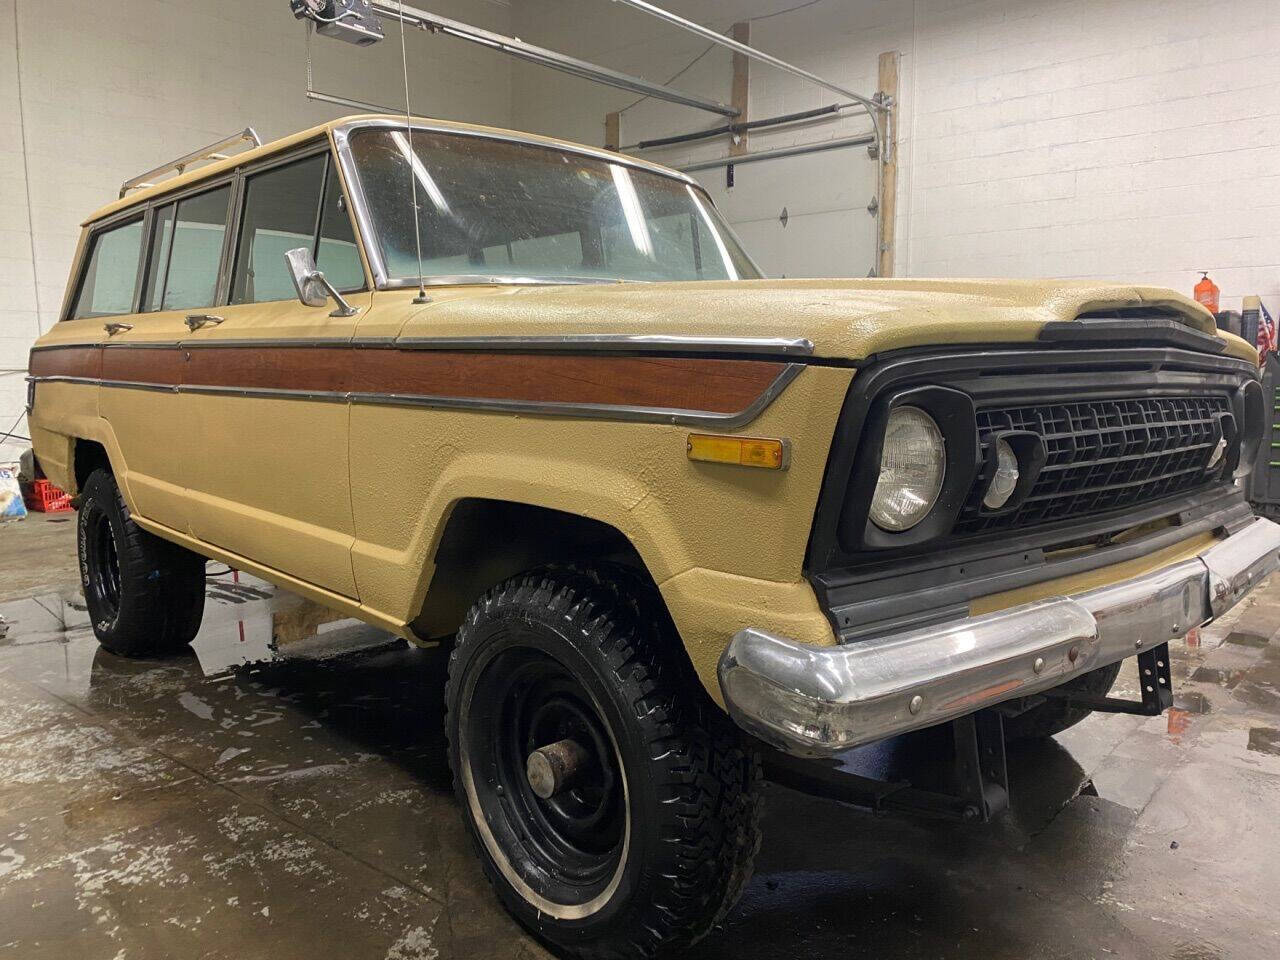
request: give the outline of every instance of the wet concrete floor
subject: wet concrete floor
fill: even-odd
[[[98,650],[73,583],[74,526],[34,516],[23,529],[0,527],[0,610],[8,630],[0,642],[0,958],[309,958],[321,955],[394,960],[545,957],[545,951],[507,918],[485,884],[466,841],[451,792],[441,732],[442,652],[411,649],[366,626],[338,620],[257,580],[211,565],[205,625],[190,655],[161,663],[131,663]],[[689,954],[696,957],[1018,958],[1275,958],[1280,945],[1280,577],[1237,613],[1173,652],[1177,708],[1163,717],[1095,716],[1056,739],[1010,754],[1013,810],[988,826],[869,814],[770,785],[763,846],[748,893],[722,927]],[[1132,661],[1114,692],[1137,696]],[[906,755],[920,748],[908,739],[892,748]]]

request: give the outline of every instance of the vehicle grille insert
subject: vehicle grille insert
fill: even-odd
[[[1023,528],[1152,502],[1203,487],[1216,480],[1218,471],[1206,472],[1222,433],[1221,418],[1231,416],[1230,401],[1225,395],[1102,400],[980,409],[976,418],[984,456],[992,435],[1007,430],[1030,431],[1041,436],[1048,457],[1027,498],[1009,514],[983,515],[977,502],[966,506],[953,531],[963,535],[1010,528]]]

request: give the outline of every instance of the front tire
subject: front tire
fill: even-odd
[[[694,943],[733,906],[747,880],[759,841],[759,761],[695,679],[665,608],[652,585],[621,566],[596,569],[546,569],[517,577],[491,590],[469,611],[452,654],[447,691],[447,731],[456,792],[484,870],[506,907],[533,933],[582,958],[640,958]],[[538,752],[557,762],[542,762],[542,782],[532,773]]]
[[[81,581],[94,632],[101,645],[112,653],[128,657],[155,657],[183,652],[199,630],[204,608],[205,558],[142,530],[133,522],[113,475],[103,468],[92,472],[82,487],[77,525],[77,536]]]

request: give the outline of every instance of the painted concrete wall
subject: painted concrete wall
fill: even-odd
[[[354,110],[305,100],[305,28],[289,14],[287,0],[122,0],[103,6],[112,16],[94,15],[84,0],[0,0],[0,211],[0,435],[22,410],[27,351],[34,338],[56,320],[81,219],[115,196],[124,179],[250,125],[268,140]],[[478,47],[411,31],[408,40],[413,107],[417,113],[505,125],[509,124],[511,60]],[[315,88],[401,108],[404,97],[398,33],[390,26],[387,41],[368,50],[324,38],[312,38]],[[511,29],[507,0],[431,0],[433,9],[500,31]],[[12,458],[21,445],[0,448],[0,461]]]
[[[669,0],[665,6],[724,32],[736,20],[753,19],[752,43],[861,92],[875,91],[877,53],[895,48],[903,53],[897,262],[900,275],[1049,276],[1128,280],[1168,285],[1189,293],[1200,269],[1211,269],[1229,308],[1253,292],[1280,303],[1280,2],[1259,0],[826,0],[796,7],[800,0]],[[783,206],[813,218],[804,245],[829,273],[831,250],[840,251],[845,275],[865,275],[869,262],[865,220],[869,164],[845,150],[822,162],[786,160],[763,165],[750,185],[743,177],[723,201],[778,215]],[[524,0],[513,7],[517,33],[664,81],[700,55],[707,43],[620,5],[586,0]],[[635,97],[520,65],[512,90],[516,125],[602,143],[604,113],[632,103]],[[833,95],[759,64],[752,69],[751,116],[759,117],[827,105]],[[624,113],[623,143],[713,125],[716,117],[648,100]],[[674,85],[723,100],[729,98],[730,54],[715,48],[686,70]],[[842,136],[867,128],[864,118],[752,136],[751,149]],[[708,146],[645,153],[675,165],[727,149],[723,139]]]

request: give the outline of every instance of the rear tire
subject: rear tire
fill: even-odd
[[[1050,700],[1005,721],[1006,739],[1011,741],[1041,739],[1054,736],[1082,721],[1094,711],[1087,708],[1069,707],[1059,701]],[[1123,661],[1117,662],[1086,673],[1062,685],[1057,689],[1095,696],[1105,696],[1113,686],[1120,671]]]
[[[185,650],[198,631],[203,616],[205,581],[205,559],[143,530],[133,522],[113,475],[103,468],[92,472],[82,487],[77,528],[80,575],[93,630],[101,645],[111,652],[128,658],[170,656]]]
[[[645,958],[698,941],[733,906],[747,881],[759,842],[760,760],[697,682],[662,601],[650,583],[622,566],[589,569],[548,568],[514,578],[489,591],[468,613],[452,653],[446,697],[450,761],[464,819],[485,872],[507,909],[533,933],[580,958]],[[564,745],[556,756],[574,756],[576,773],[549,798],[541,795],[527,759],[549,743]]]

